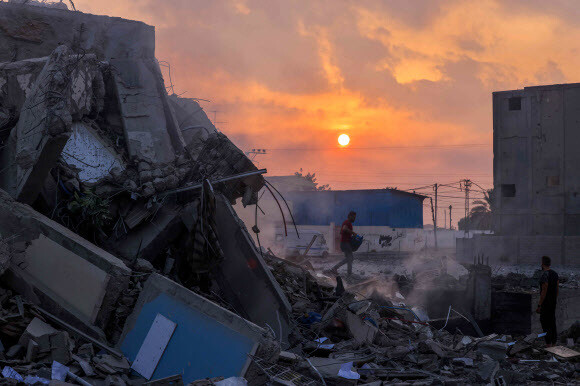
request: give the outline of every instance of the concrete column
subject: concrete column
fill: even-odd
[[[476,320],[488,320],[491,316],[491,267],[478,261],[469,271],[469,274],[467,291],[471,301],[472,313]]]

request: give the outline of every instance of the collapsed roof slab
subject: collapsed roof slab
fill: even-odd
[[[265,331],[256,325],[204,298],[163,276],[153,273],[146,282],[132,313],[125,325],[120,345],[122,351],[133,364],[147,361],[150,365],[147,369],[151,379],[158,379],[177,374],[182,374],[184,383],[189,383],[199,379],[221,376],[225,377],[244,376],[251,360],[249,356],[255,353],[259,344],[264,341]],[[155,321],[159,314],[170,324],[174,326],[174,330],[165,341],[166,345],[160,347],[159,341],[166,330],[157,327]],[[148,334],[157,338],[154,346],[147,346]]]
[[[176,155],[184,149],[185,145],[172,112],[169,108],[166,94],[158,65],[155,60],[143,59],[115,59],[111,62],[129,154],[134,159],[155,165],[171,163],[176,159]]]
[[[50,56],[38,76],[23,105],[17,124],[11,132],[8,142],[7,149],[3,151],[4,170],[1,187],[21,202],[32,203],[38,195],[50,170],[56,163],[70,136],[73,120],[79,120],[92,111],[96,111],[103,107],[104,87],[96,56],[92,55],[73,55],[68,47],[59,45]]]
[[[8,285],[24,295],[31,301],[41,305],[50,312],[88,333],[95,334],[95,330],[89,326],[104,328],[116,308],[119,295],[127,288],[131,272],[121,260],[94,245],[63,226],[49,219],[28,206],[15,201],[4,191],[0,189],[0,237],[11,237],[13,250],[18,253],[13,259],[6,279]]]
[[[114,17],[92,15],[80,12],[3,2],[0,2],[0,63],[47,56],[60,44],[65,44],[76,50],[93,53],[100,59],[137,57],[142,58],[154,58],[155,40],[155,32],[154,27],[141,22]]]
[[[216,202],[216,222],[219,241],[224,253],[224,260],[218,268],[217,281],[228,303],[232,304],[239,313],[256,324],[263,326],[267,324],[274,328],[279,339],[286,340],[290,330],[288,316],[291,310],[291,305],[257,249],[243,222],[237,216],[232,206],[223,195],[218,195]]]

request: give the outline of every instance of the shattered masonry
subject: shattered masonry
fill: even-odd
[[[580,330],[577,322],[560,336],[571,344],[550,354],[540,346],[527,313],[522,336],[483,334],[477,320],[490,320],[493,300],[509,309],[512,298],[492,293],[491,269],[482,263],[474,264],[463,282],[441,272],[425,271],[412,278],[397,277],[395,298],[375,291],[378,279],[343,285],[341,280],[316,274],[307,260],[289,262],[257,248],[232,206],[239,199],[243,205],[256,204],[265,180],[250,159],[214,126],[196,100],[168,94],[155,53],[154,27],[139,22],[66,10],[65,4],[30,1],[26,4],[0,2],[0,272],[0,354],[3,382],[35,384],[61,381],[85,385],[244,384],[259,385],[269,383],[300,385],[399,382],[494,384],[537,382],[573,382],[580,379],[580,367],[574,361]],[[426,308],[441,309],[434,296],[425,304],[410,296],[432,292],[427,283],[446,283],[441,293],[456,301],[446,318],[428,318]],[[566,297],[568,310],[572,310],[576,296]],[[411,309],[403,301],[421,305]]]

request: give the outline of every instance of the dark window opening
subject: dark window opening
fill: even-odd
[[[516,189],[515,184],[503,184],[502,183],[501,188],[502,197],[515,197],[516,191]]]
[[[510,98],[509,99],[509,110],[512,111],[517,110],[521,110],[521,97],[512,97]]]
[[[559,176],[547,176],[546,180],[546,184],[548,187],[553,186],[559,186],[560,184]]]

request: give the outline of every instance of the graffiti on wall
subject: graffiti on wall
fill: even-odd
[[[404,237],[404,232],[399,232],[401,233],[397,233],[395,236],[387,235],[379,235],[379,243],[382,248],[384,248],[392,246],[393,241]]]

